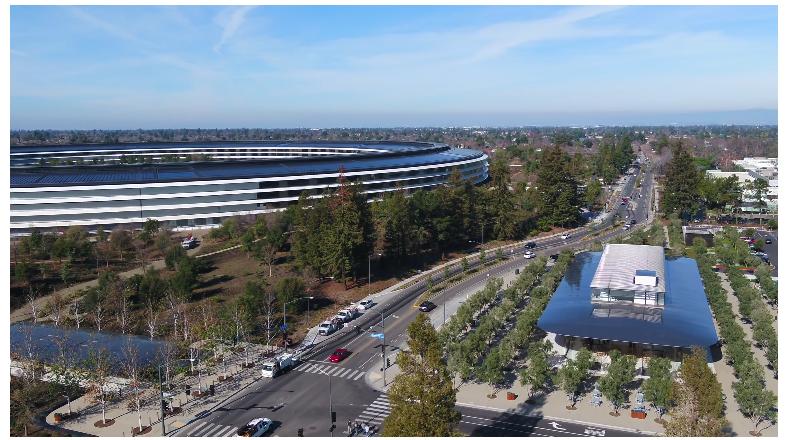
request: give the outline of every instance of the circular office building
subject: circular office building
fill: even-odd
[[[137,225],[149,219],[157,219],[170,228],[205,227],[217,225],[226,217],[257,214],[280,210],[297,201],[303,191],[311,197],[320,197],[337,185],[340,173],[349,181],[362,184],[362,190],[370,200],[378,199],[382,193],[402,189],[431,188],[446,182],[454,168],[465,178],[476,184],[488,178],[488,157],[480,151],[450,147],[444,144],[409,142],[252,142],[127,144],[115,145],[12,147],[10,152],[11,174],[11,233],[22,234],[38,228],[60,228],[76,225],[109,229],[120,224]]]

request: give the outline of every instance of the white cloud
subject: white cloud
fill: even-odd
[[[241,7],[237,7],[230,10],[231,11],[228,15],[224,12],[220,13],[216,18],[216,20],[223,29],[220,40],[213,48],[215,52],[220,52],[223,46],[230,41],[230,40],[240,28],[244,22],[248,13],[255,8],[252,6],[245,6]]]

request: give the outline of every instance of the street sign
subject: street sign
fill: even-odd
[[[280,326],[280,330],[282,331],[286,331],[287,327],[287,324],[281,324]]]
[[[370,333],[369,336],[373,338],[380,339],[378,340],[384,339],[384,334],[382,333]]]

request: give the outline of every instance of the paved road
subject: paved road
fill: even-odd
[[[754,239],[759,239],[763,240],[763,251],[768,255],[770,263],[773,267],[772,276],[777,276],[778,270],[778,258],[777,245],[778,243],[777,232],[771,232],[759,230],[755,234]],[[765,238],[770,238],[773,242],[770,244],[765,244]]]
[[[634,437],[643,436],[642,434],[626,430],[614,429],[577,422],[566,422],[545,418],[540,415],[531,415],[509,412],[501,412],[470,407],[460,406],[459,410],[463,414],[459,427],[462,432],[471,436],[502,437],[535,436],[571,436]]]
[[[348,326],[360,325],[361,333],[344,332],[318,345],[304,363],[287,373],[274,379],[263,379],[232,400],[173,434],[179,436],[232,436],[238,427],[255,417],[269,417],[275,422],[271,436],[296,436],[299,428],[303,428],[305,436],[330,436],[330,401],[337,416],[335,435],[345,435],[347,421],[367,422],[378,426],[389,413],[389,404],[385,395],[368,387],[362,377],[381,359],[382,342],[369,336],[373,333],[380,333],[382,326],[380,313],[384,307],[384,330],[387,353],[391,360],[405,339],[407,326],[420,312],[412,305],[426,284],[422,282],[402,290],[392,302],[372,308]],[[562,424],[564,431],[554,427],[541,418],[534,420],[516,415],[502,415],[494,412],[462,407],[461,411],[466,415],[460,428],[463,432],[474,435],[587,435],[581,425]],[[520,257],[525,248],[518,246],[507,255],[508,260],[487,270],[482,270],[458,284],[446,289],[432,300],[438,306],[431,314],[435,323],[440,321],[445,302],[470,290],[478,290],[488,279],[523,266],[529,261]],[[565,240],[558,236],[539,240],[535,250],[538,255],[548,255],[579,246],[584,238],[593,231],[586,227]],[[326,362],[326,358],[338,347],[348,348],[352,355],[337,365]],[[631,195],[634,188],[635,175],[630,177],[624,187],[624,195]],[[603,229],[614,221],[612,214],[598,226]],[[644,215],[645,204],[640,203],[635,209],[636,215]],[[610,234],[602,235],[604,239],[624,233],[620,228]],[[643,189],[650,188],[651,180],[647,175]],[[622,212],[618,206],[613,213]],[[629,435],[620,431],[618,435]]]

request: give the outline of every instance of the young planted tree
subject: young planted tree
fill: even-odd
[[[617,349],[610,352],[611,362],[606,375],[599,380],[599,388],[602,394],[612,403],[614,410],[611,414],[615,416],[619,416],[619,409],[626,400],[626,393],[625,386],[634,379],[635,367],[635,360],[634,356],[628,355],[622,355]]]
[[[674,406],[674,383],[673,376],[671,372],[671,363],[669,359],[660,357],[656,357],[649,361],[648,368],[649,378],[643,384],[643,390],[645,398],[654,406],[658,414],[658,420],[661,421],[664,413]]]
[[[110,371],[111,367],[111,359],[108,351],[104,347],[96,351],[91,350],[86,363],[88,373],[88,389],[94,396],[94,400],[97,400],[101,406],[101,426],[107,426],[106,414],[107,396],[107,388],[109,384]]]
[[[693,347],[691,354],[684,358],[680,368],[679,373],[685,387],[691,390],[696,400],[697,409],[700,413],[712,416],[717,418],[722,417],[724,410],[723,393],[720,385],[716,378],[715,374],[710,370],[706,362],[706,352],[701,348]]]
[[[141,414],[143,393],[142,388],[142,381],[140,376],[139,355],[137,347],[131,342],[129,338],[124,345],[122,350],[124,358],[123,368],[129,381],[129,394],[130,400],[128,404],[128,410],[136,411],[138,422],[138,434],[142,433],[145,428],[142,423],[142,418]]]
[[[383,430],[383,436],[432,437],[453,436],[462,415],[455,409],[456,392],[446,366],[437,334],[428,317],[421,313],[408,328],[409,350],[400,352],[396,358],[402,372],[396,379],[389,392],[391,411],[385,422]]]
[[[575,359],[568,360],[564,367],[561,368],[557,374],[557,382],[559,386],[567,395],[571,404],[567,409],[574,409],[583,383],[588,378],[588,374],[591,363],[591,353],[583,347],[578,353]]]
[[[765,383],[762,377],[763,376],[762,371],[748,371],[743,373],[740,381],[733,383],[734,395],[736,401],[742,414],[753,422],[755,429],[748,433],[753,436],[759,436],[762,431],[772,426],[777,421],[777,398],[773,393],[765,388]]]
[[[546,340],[537,342],[530,344],[528,352],[529,361],[527,366],[520,371],[520,380],[522,385],[529,385],[529,398],[532,399],[538,392],[546,390],[553,379],[553,374],[548,363],[548,359],[552,354],[553,351],[551,342]]]

